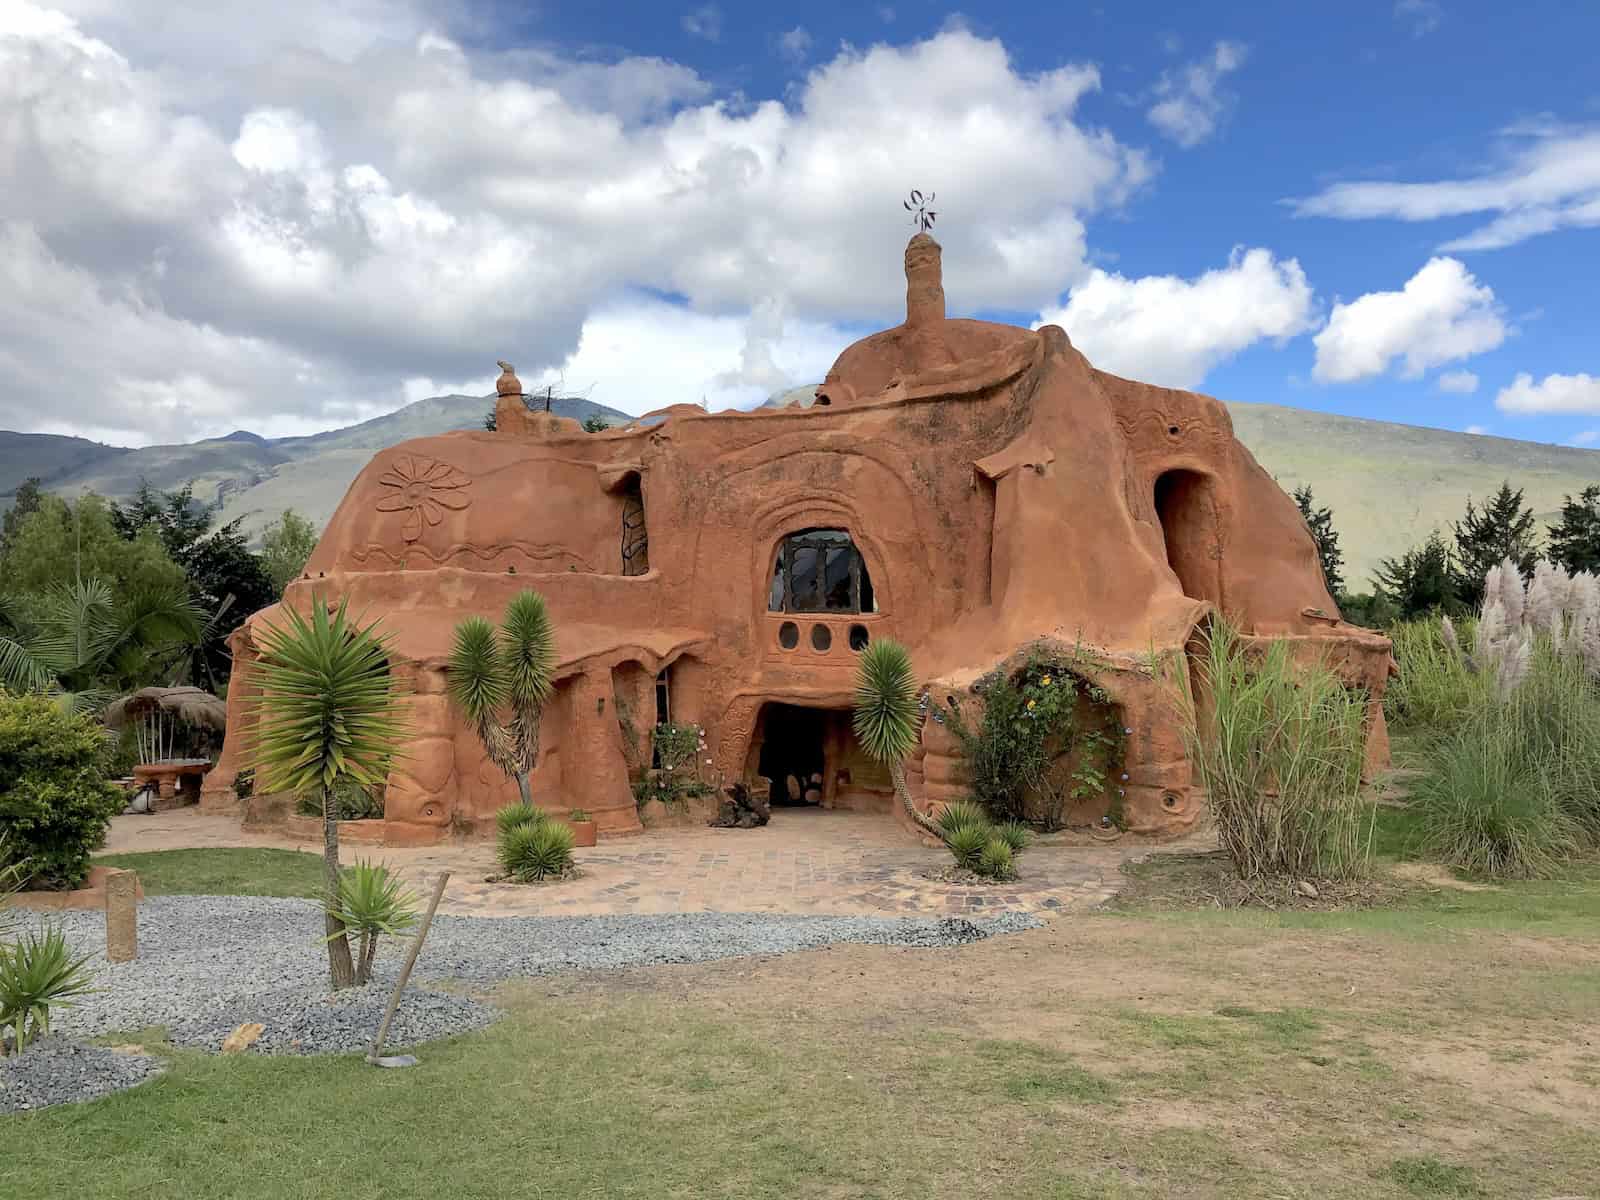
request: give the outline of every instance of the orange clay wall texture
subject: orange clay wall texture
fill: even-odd
[[[526,406],[510,367],[500,377],[496,430],[426,437],[380,452],[354,482],[285,604],[305,609],[316,594],[383,623],[407,688],[412,727],[406,759],[388,781],[386,827],[391,843],[427,842],[481,821],[517,795],[449,705],[443,675],[455,623],[474,611],[496,620],[513,593],[530,586],[547,597],[557,631],[559,686],[546,716],[534,798],[550,808],[584,807],[609,834],[638,831],[624,730],[647,731],[655,719],[654,678],[670,666],[671,718],[705,725],[709,779],[751,775],[768,703],[848,710],[855,673],[850,627],[905,643],[936,707],[1037,644],[1090,651],[1099,664],[1085,669],[1112,697],[1129,732],[1117,787],[1128,829],[1169,834],[1191,827],[1204,805],[1182,747],[1183,692],[1150,672],[1151,657],[1178,656],[1205,614],[1221,609],[1251,636],[1299,639],[1307,653],[1330,652],[1349,681],[1370,689],[1370,763],[1387,759],[1379,698],[1392,661],[1387,639],[1340,622],[1298,509],[1235,438],[1224,406],[1207,396],[1137,383],[1096,371],[1063,332],[945,318],[938,243],[921,233],[907,247],[908,321],[845,349],[808,407],[715,413],[680,405],[600,434]],[[878,611],[855,614],[768,613],[774,557],[786,534],[813,528],[848,530],[868,569]],[[255,627],[275,617],[269,607],[236,632],[228,743],[205,788],[208,805],[230,805],[246,726]],[[964,794],[960,759],[948,728],[929,720],[907,775],[920,804],[932,806]],[[849,746],[830,736],[831,768],[850,763],[860,807],[865,774]],[[623,560],[642,503],[648,559]],[[780,645],[780,626],[792,619],[801,632],[794,650]],[[817,624],[832,636],[826,653],[812,648]]]

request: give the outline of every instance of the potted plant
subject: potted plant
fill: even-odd
[[[568,823],[574,831],[574,845],[578,847],[593,847],[597,844],[598,826],[587,811],[580,808],[574,808],[569,812]]]

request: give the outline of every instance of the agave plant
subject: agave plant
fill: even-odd
[[[554,632],[543,596],[526,589],[510,600],[499,629],[482,616],[469,617],[457,625],[449,666],[449,695],[472,724],[492,762],[517,783],[523,804],[532,805],[529,776],[537,761],[542,710],[552,691],[555,661]]]
[[[531,882],[562,877],[573,865],[574,830],[566,823],[549,820],[539,820],[513,826],[500,832],[497,851],[504,872],[520,882]]]
[[[908,815],[924,831],[943,840],[944,834],[938,824],[917,809],[906,786],[903,764],[919,737],[919,715],[912,664],[904,646],[888,638],[872,641],[859,658],[854,702],[853,729],[865,753],[888,767],[896,794]]]
[[[362,986],[370,981],[379,938],[383,936],[398,936],[413,928],[417,921],[416,897],[404,889],[399,878],[384,865],[359,861],[341,874],[335,915],[347,934],[359,935],[355,967],[355,983]]]
[[[340,895],[336,793],[342,783],[373,787],[384,782],[402,741],[406,725],[395,680],[388,668],[388,639],[376,633],[376,623],[362,627],[349,619],[344,604],[333,614],[319,596],[308,618],[292,608],[285,610],[287,625],[280,627],[265,621],[257,633],[262,653],[255,675],[261,690],[252,707],[257,720],[245,754],[267,789],[319,795],[323,814],[325,895]],[[324,905],[331,983],[335,990],[355,984],[355,968],[338,904]]]
[[[74,956],[60,929],[49,929],[42,932],[31,932],[10,946],[0,946],[0,1036],[8,1026],[12,1028],[15,1051],[20,1055],[30,1042],[50,1033],[52,1009],[69,1005],[74,998],[94,991],[89,955]]]

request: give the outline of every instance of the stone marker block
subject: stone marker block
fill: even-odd
[[[138,947],[137,919],[138,915],[138,880],[136,871],[115,870],[108,873],[105,884],[106,938],[106,953],[108,961],[116,963],[131,961],[137,957]]]

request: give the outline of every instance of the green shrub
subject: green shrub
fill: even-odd
[[[385,784],[381,782],[373,786],[366,786],[353,779],[343,778],[332,789],[336,820],[343,821],[383,818],[385,811],[384,800]],[[323,816],[320,795],[312,793],[299,795],[296,805],[297,811],[305,816]]]
[[[531,882],[562,877],[572,869],[575,834],[571,827],[563,822],[545,821],[518,825],[500,834],[498,846],[499,859],[505,873],[520,882]]]
[[[1006,821],[995,826],[994,832],[1009,848],[1013,855],[1021,853],[1031,843],[1032,835],[1026,824],[1016,821]]]
[[[496,816],[497,830],[501,835],[515,828],[525,825],[539,824],[546,819],[542,812],[529,803],[518,802],[506,806],[497,811]]]
[[[88,873],[91,853],[102,845],[112,816],[121,811],[126,797],[103,776],[103,739],[99,726],[85,714],[67,714],[43,696],[8,697],[0,693],[0,827],[8,831],[3,865],[27,861],[27,886],[46,889],[70,889],[80,886]]]
[[[1295,662],[1286,641],[1247,645],[1227,623],[1217,618],[1200,635],[1203,645],[1193,665],[1204,702],[1191,716],[1185,731],[1192,758],[1204,784],[1219,838],[1240,876],[1347,877],[1363,872],[1370,853],[1371,809],[1362,801],[1360,777],[1365,755],[1364,692],[1346,687],[1325,662]]]
[[[574,808],[569,811],[568,817],[569,821],[576,822],[587,822],[592,820],[590,813],[582,808]]]
[[[356,964],[356,984],[369,983],[379,936],[397,936],[411,929],[417,922],[416,898],[404,889],[399,878],[384,865],[359,861],[341,872],[339,896],[333,911],[348,933],[360,935]]]
[[[1106,794],[1107,784],[1122,756],[1121,722],[1106,692],[1075,673],[1071,662],[1041,652],[1032,654],[1020,669],[986,678],[978,685],[984,711],[976,729],[970,727],[958,709],[943,715],[960,745],[975,797],[995,819],[1036,820],[1047,829],[1060,829],[1071,802]],[[1064,760],[1072,765],[1065,770],[1057,766]]]
[[[971,801],[955,801],[945,806],[936,819],[942,832],[948,838],[949,834],[962,827],[974,825],[986,828],[990,825],[988,814],[981,805]]]
[[[980,865],[982,855],[992,836],[991,830],[987,823],[961,825],[952,830],[945,836],[945,843],[957,865],[965,869],[977,871]]]
[[[89,954],[74,957],[63,934],[57,928],[30,933],[9,946],[0,945],[0,1041],[4,1040],[6,1028],[11,1029],[14,1048],[20,1054],[29,1043],[50,1032],[52,1009],[68,1005],[73,998],[93,991]]]
[[[992,834],[990,839],[982,849],[977,869],[980,874],[998,880],[1011,879],[1015,874],[1012,848],[1000,837]]]

